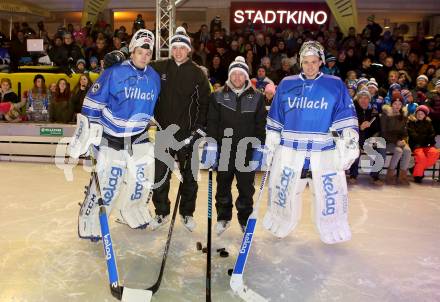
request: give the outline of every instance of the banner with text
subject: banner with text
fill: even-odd
[[[244,30],[247,27],[252,27],[257,30],[263,30],[270,27],[283,29],[288,28],[294,29],[299,25],[306,29],[315,30],[322,26],[327,28],[331,17],[331,13],[326,3],[309,3],[287,2],[231,2],[231,7],[230,11],[231,15],[231,32],[240,29]]]

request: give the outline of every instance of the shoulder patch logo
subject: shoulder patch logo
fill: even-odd
[[[91,88],[92,93],[96,93],[98,92],[100,88],[100,84],[98,83],[94,83]]]
[[[161,74],[161,79],[162,81],[166,81],[167,76],[165,75],[167,74]]]

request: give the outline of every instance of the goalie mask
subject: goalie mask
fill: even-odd
[[[148,49],[153,50],[154,46],[155,39],[153,34],[151,31],[144,29],[139,29],[133,36],[129,45],[129,52],[132,53],[136,47],[141,47],[145,49]]]
[[[305,41],[301,47],[300,52],[300,65],[302,66],[303,61],[305,56],[309,56],[312,55],[317,56],[322,60],[320,61],[325,62],[324,48],[323,47],[319,42],[315,41]]]

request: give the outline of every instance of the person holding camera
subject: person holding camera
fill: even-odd
[[[143,19],[142,20],[142,15],[140,14],[138,14],[137,17],[134,22],[133,26],[133,30],[136,31],[140,29],[144,29],[145,27],[145,23]]]

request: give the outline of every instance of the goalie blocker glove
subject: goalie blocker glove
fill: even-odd
[[[88,152],[90,145],[98,146],[100,144],[103,132],[103,129],[102,125],[95,123],[90,123],[87,117],[81,114],[77,114],[77,124],[75,132],[73,137],[72,137],[67,150],[70,157],[78,159],[80,155],[85,154]]]

